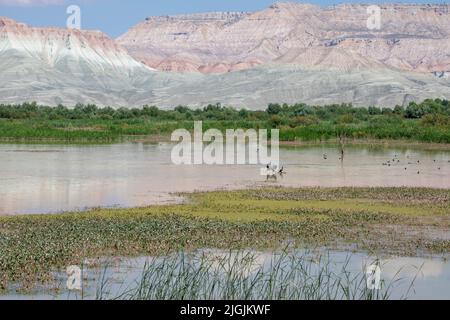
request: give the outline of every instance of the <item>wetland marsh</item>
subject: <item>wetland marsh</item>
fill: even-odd
[[[129,209],[98,209],[86,212],[68,213],[57,215],[29,215],[0,218],[1,252],[0,265],[3,272],[1,281],[4,291],[12,284],[21,283],[24,290],[31,290],[36,284],[54,281],[51,271],[62,270],[69,265],[81,265],[87,258],[104,257],[127,257],[162,256],[176,252],[212,248],[223,250],[241,250],[245,249],[277,251],[288,243],[295,248],[322,247],[349,252],[366,252],[371,255],[382,256],[415,257],[419,256],[447,259],[450,252],[450,193],[446,190],[419,188],[271,188],[240,191],[221,191],[191,194],[188,203]]]
[[[36,144],[12,143],[0,145],[0,299],[178,299],[227,299],[356,299],[445,298],[449,297],[450,217],[450,151],[447,145],[382,142],[360,144],[349,143],[345,148],[345,161],[340,160],[340,148],[334,143],[296,144],[280,149],[281,162],[288,174],[271,181],[260,175],[260,166],[251,165],[231,166],[214,165],[176,166],[170,160],[172,144],[165,142],[126,142],[111,144]],[[364,265],[373,261],[383,262],[382,275],[385,285],[380,291],[366,290]],[[85,267],[84,292],[67,290],[65,269],[72,265]],[[230,264],[236,263],[233,274],[227,269],[211,272],[211,266],[203,260],[205,253],[219,253]],[[247,263],[249,259],[262,262],[244,277],[237,256]],[[284,258],[276,268],[269,268],[280,255]],[[165,279],[162,283],[154,279],[156,275]],[[111,260],[117,268],[109,271]],[[113,286],[104,286],[104,280]],[[201,280],[202,286],[194,285]],[[183,286],[172,286],[174,282]]]

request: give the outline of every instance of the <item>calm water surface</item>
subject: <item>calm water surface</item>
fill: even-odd
[[[245,165],[241,166],[176,166],[171,163],[170,156],[173,144],[161,144],[125,143],[127,144],[91,146],[43,145],[0,145],[0,215],[36,213],[54,213],[71,210],[81,210],[92,207],[128,207],[177,202],[181,199],[172,193],[280,185],[292,187],[315,186],[331,187],[346,186],[404,186],[450,188],[450,151],[428,151],[414,148],[348,147],[344,162],[339,161],[339,148],[324,145],[293,148],[284,148],[280,150],[281,161],[288,174],[274,182],[266,182],[264,177],[260,176],[260,166]],[[450,262],[441,257],[421,258],[385,257],[383,261],[382,276],[388,281],[397,277],[404,280],[396,282],[393,298],[399,298],[406,292],[413,279],[417,278],[409,298],[426,299],[450,299]],[[110,286],[109,290],[112,296],[119,294],[138,279],[146,262],[154,258],[143,257],[134,259],[113,258],[107,265],[113,267],[106,270],[103,262],[99,267],[86,266],[85,298],[95,298],[99,281],[106,273]],[[63,273],[56,273],[61,291],[41,291],[29,296],[17,294],[12,291],[1,299],[80,299],[80,296],[66,290],[65,283],[67,276]],[[342,263],[349,263],[349,268],[354,272],[361,272],[363,265],[375,259],[363,253],[351,254],[347,252],[324,250],[338,271]],[[260,266],[267,264],[272,253],[257,253]],[[391,160],[391,165],[382,165]],[[402,269],[400,276],[395,273]]]
[[[288,174],[276,182],[266,182],[264,177],[260,176],[260,166],[245,165],[237,166],[176,166],[171,163],[170,156],[173,144],[163,144],[125,143],[125,144],[90,146],[44,145],[0,145],[0,215],[36,213],[53,213],[71,210],[81,210],[92,207],[130,207],[175,202],[181,199],[170,193],[276,185],[296,187],[307,186],[414,186],[444,188],[450,188],[450,151],[427,151],[418,149],[348,147],[344,163],[339,160],[339,150],[332,146],[313,146],[293,148],[284,148],[280,150],[281,161]],[[393,160],[396,155],[398,160],[391,166],[382,165],[389,160]]]
[[[381,280],[385,282],[385,286],[390,286],[390,299],[431,299],[446,300],[450,299],[450,261],[439,257],[420,258],[416,257],[377,257],[368,255],[364,253],[352,253],[321,248],[314,250],[296,250],[288,255],[306,261],[304,265],[309,271],[309,275],[313,277],[323,270],[325,265],[334,274],[339,277],[344,277],[343,269],[349,278],[358,278],[366,272],[368,266],[378,260],[381,271]],[[101,290],[102,298],[113,299],[120,297],[126,292],[137,288],[144,270],[151,264],[162,260],[164,258],[140,257],[131,259],[125,258],[113,258],[87,261],[83,269],[83,295],[78,291],[69,291],[66,287],[67,275],[62,272],[55,272],[56,282],[52,288],[43,288],[30,295],[15,293],[13,289],[8,295],[0,296],[0,300],[9,299],[97,299]],[[274,263],[277,252],[265,252],[247,251],[254,257],[251,266],[247,263],[237,264],[233,263],[224,265],[216,261],[223,259],[235,261],[236,257],[244,257],[246,253],[215,250],[199,250],[184,256],[185,261],[201,256],[206,257],[202,261],[208,263],[211,272],[228,273],[227,266],[233,265],[233,269],[242,266],[242,274],[246,277],[251,277],[261,270],[268,270]],[[195,269],[195,261],[192,265]]]

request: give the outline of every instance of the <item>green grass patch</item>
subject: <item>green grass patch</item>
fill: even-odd
[[[90,143],[112,143],[125,139],[132,140],[141,139],[145,137],[164,136],[169,141],[171,133],[177,129],[183,128],[189,130],[193,130],[194,120],[188,120],[175,121],[145,118],[108,120],[98,119],[64,119],[60,120],[38,119],[0,119],[0,141],[7,142],[31,142]],[[384,122],[374,124],[369,121],[361,121],[355,124],[341,124],[326,120],[322,120],[318,123],[294,125],[273,124],[270,120],[206,120],[202,121],[204,131],[214,127],[224,133],[228,129],[267,129],[278,128],[280,132],[280,140],[286,142],[311,142],[332,141],[345,134],[347,141],[357,140],[399,140],[414,141],[426,143],[450,143],[450,126],[424,125],[419,120],[409,119],[397,119],[396,123]]]

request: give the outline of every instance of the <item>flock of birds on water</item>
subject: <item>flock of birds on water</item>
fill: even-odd
[[[385,166],[390,167],[396,165],[401,165],[401,160],[399,156],[400,155],[395,154],[393,158],[388,160],[387,161],[382,163],[382,166]],[[422,163],[420,159],[418,160],[413,160],[413,158],[409,155],[406,156],[406,157],[408,161],[407,164],[408,166],[415,165],[419,165],[419,167]],[[324,160],[328,160],[328,156],[329,155],[325,154],[323,156]],[[438,166],[436,170],[441,171],[442,166]],[[438,164],[438,162],[435,158],[433,161],[434,164]],[[419,174],[420,176],[421,172],[419,169],[417,172],[418,176]],[[407,171],[409,167],[404,167],[404,170]],[[344,158],[339,158],[340,161]],[[450,163],[450,160],[448,160],[448,163]]]
[[[273,164],[268,164],[266,167],[267,176],[266,180],[277,180],[277,176],[283,177],[287,173],[284,168],[284,166],[281,167],[272,165]],[[396,153],[393,158],[386,161],[382,163],[382,166],[391,167],[397,165],[397,166],[403,164],[400,158]],[[420,166],[422,164],[420,159],[415,161],[409,154],[406,157],[408,161],[407,166],[416,165]],[[324,160],[328,160],[328,154],[324,152],[323,157]],[[437,165],[438,161],[434,158],[433,163]],[[442,167],[438,166],[436,170],[441,171]],[[418,169],[417,173],[419,176],[422,172]],[[343,155],[338,159],[343,162]],[[408,171],[408,167],[404,167],[404,171]],[[450,160],[446,161],[450,164]]]
[[[398,155],[395,155],[394,158],[383,163],[381,164],[384,166],[390,167],[395,165],[399,165],[401,164],[401,160],[400,160]],[[422,163],[420,159],[418,160],[413,160],[411,156],[407,155],[406,157],[408,162],[407,163],[408,166],[415,165],[420,166]],[[439,162],[435,159],[434,158],[433,163],[437,165],[438,163]],[[442,166],[438,166],[436,170],[441,171]],[[417,174],[420,175],[421,173],[420,169],[419,171],[418,169]],[[404,167],[404,170],[407,171],[408,169],[408,167]],[[450,163],[450,160],[448,160],[448,163]]]

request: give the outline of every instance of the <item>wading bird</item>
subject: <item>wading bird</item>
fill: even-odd
[[[277,174],[283,177],[286,173],[284,169],[284,166],[281,167],[281,169],[277,166],[271,166],[271,164],[268,164],[266,167],[266,181],[271,180],[271,179],[276,181],[277,179]]]

